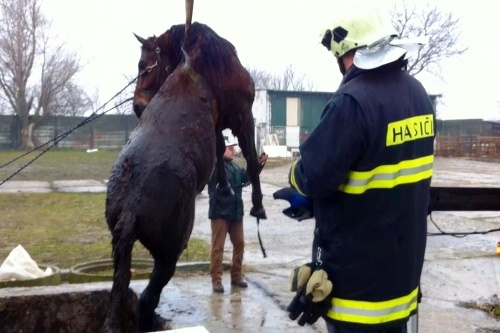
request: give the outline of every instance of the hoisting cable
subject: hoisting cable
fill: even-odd
[[[441,229],[435,222],[432,217],[432,214],[433,213],[429,214],[429,218],[432,224],[440,231],[439,233],[427,232],[428,237],[429,236],[451,236],[459,238],[462,238],[469,235],[478,234],[487,234],[492,232],[496,232],[500,231],[500,228],[493,229],[485,231],[481,231],[461,232],[446,232]]]
[[[142,72],[133,79],[128,84],[101,106],[85,119],[77,125],[69,130],[42,144],[24,153],[10,161],[2,165],[0,165],[0,169],[7,166],[25,156],[43,147],[52,142],[52,145],[51,145],[8,177],[0,182],[0,186],[12,178],[36,160],[46,152],[55,146],[59,142],[65,138],[74,131],[78,128],[90,122],[128,102],[134,98],[129,98],[125,100],[111,108],[99,114],[96,113],[102,109],[110,102],[118,96],[124,91],[144,73]]]
[[[38,149],[46,145],[51,142],[53,143],[36,156],[21,167],[7,178],[0,182],[0,186],[11,179],[35,161],[44,154],[51,149],[75,130],[80,127],[114,109],[130,101],[133,98],[130,98],[118,104],[114,107],[100,114],[93,114],[79,124],[68,131],[45,143],[37,147]],[[1,166],[1,168],[13,162],[13,160]],[[24,154],[20,157],[27,155]],[[29,151],[33,152],[34,150]],[[16,160],[21,157],[15,159]]]
[[[96,119],[102,115],[118,107],[131,100],[133,98],[130,98],[124,101],[112,108],[107,110],[101,114],[97,114],[98,111],[102,109],[110,102],[119,95],[133,83],[137,80],[137,79],[142,73],[135,78],[131,81],[122,89],[112,97],[105,103],[85,119],[77,125],[71,129],[42,144],[38,146],[33,148],[8,162],[2,165],[0,165],[0,169],[7,166],[25,156],[37,150],[50,143],[55,141],[59,142],[60,141],[67,136],[72,132],[78,128],[86,124],[91,121]],[[4,180],[0,185],[4,183],[4,182],[8,180]]]

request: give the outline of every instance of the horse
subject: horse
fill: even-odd
[[[158,317],[155,312],[162,291],[174,274],[179,257],[186,247],[193,228],[195,213],[195,198],[207,184],[214,171],[216,158],[216,144],[215,125],[218,113],[216,99],[210,85],[198,69],[212,55],[200,53],[196,44],[190,45],[185,54],[183,63],[175,68],[143,111],[136,127],[112,167],[107,188],[105,215],[112,238],[114,268],[113,283],[110,296],[110,308],[101,332],[139,332],[155,331]],[[147,286],[139,297],[136,319],[127,298],[131,276],[132,245],[138,240],[149,250],[154,260],[154,267]]]
[[[223,157],[225,146],[222,130],[229,128],[238,139],[243,155],[247,162],[247,172],[250,178],[252,186],[252,207],[249,214],[259,219],[266,219],[266,214],[262,202],[262,194],[259,175],[261,169],[255,146],[254,120],[252,112],[252,107],[255,95],[255,87],[253,79],[240,62],[234,45],[227,40],[221,37],[207,25],[194,21],[190,26],[189,35],[185,35],[185,24],[174,25],[159,36],[144,38],[134,34],[142,46],[141,56],[138,65],[139,73],[133,100],[133,110],[140,119],[143,111],[166,79],[183,61],[182,46],[190,48],[197,44],[200,53],[199,57],[205,59],[196,69],[207,81],[215,96],[217,104],[216,125],[216,152],[217,156],[216,173],[219,188],[224,194],[232,191],[227,181],[223,164]]]

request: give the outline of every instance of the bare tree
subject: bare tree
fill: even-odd
[[[5,115],[11,113],[10,110],[10,106],[7,101],[1,93],[0,95],[0,115]]]
[[[34,147],[32,135],[33,129],[42,116],[59,113],[57,107],[64,103],[71,104],[68,100],[64,101],[70,92],[81,93],[81,89],[75,89],[76,85],[70,81],[80,70],[79,61],[74,55],[64,52],[64,44],[51,49],[49,33],[50,23],[41,12],[40,0],[0,0],[0,91],[4,93],[6,99],[21,122],[21,149],[30,149]]]
[[[250,74],[254,81],[256,90],[257,89],[272,89],[273,80],[273,76],[271,73],[255,68],[250,68],[246,70],[248,70]]]
[[[81,86],[74,84],[71,80],[64,85],[64,87],[56,95],[48,109],[52,111],[48,114],[52,115],[65,116],[81,116],[93,107],[93,99],[95,96],[91,97],[85,92]]]
[[[393,24],[400,34],[402,38],[409,37],[428,36],[429,40],[428,44],[423,47],[418,51],[417,55],[409,60],[408,70],[411,75],[415,75],[425,70],[426,71],[441,77],[441,71],[440,62],[445,59],[463,54],[468,49],[459,45],[461,30],[460,19],[454,17],[451,12],[445,13],[441,11],[436,7],[432,7],[428,6],[422,9],[410,6],[407,1],[404,0],[395,5],[391,13]]]
[[[281,74],[273,74],[269,72],[252,68],[248,70],[255,83],[256,89],[286,90],[293,91],[314,91],[314,84],[306,79],[306,75],[297,73],[290,63],[283,71]]]
[[[114,105],[118,114],[126,115],[127,114],[134,114],[133,109],[132,100],[127,102],[126,100],[131,98],[134,96],[136,84],[130,84],[133,81],[135,81],[135,76],[129,75],[124,75],[125,80],[129,84],[123,92],[118,96],[114,103]]]

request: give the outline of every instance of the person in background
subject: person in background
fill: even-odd
[[[374,3],[354,0],[338,4],[338,17],[322,33],[322,44],[334,55],[343,78],[338,89],[324,109],[320,121],[300,147],[300,158],[291,167],[289,174],[290,188],[281,189],[274,194],[275,199],[288,200],[292,206],[282,212],[298,220],[314,217],[315,221],[312,262],[293,271],[291,290],[298,292],[288,309],[293,320],[299,317],[299,325],[312,324],[320,317],[325,318],[329,333],[407,333],[406,323],[417,311],[420,294],[420,281],[426,245],[428,202],[433,171],[434,109],[426,91],[420,82],[405,71],[411,49],[418,50],[420,44],[398,39],[396,31]]]
[[[232,264],[230,269],[231,281],[231,285],[236,287],[245,288],[248,286],[247,282],[243,279],[242,266],[244,251],[244,243],[243,220],[244,210],[242,196],[242,188],[250,184],[250,180],[245,170],[238,166],[234,161],[236,142],[232,141],[226,140],[226,149],[223,157],[226,176],[235,194],[231,196],[223,195],[219,195],[217,188],[215,173],[212,177],[208,185],[209,201],[209,217],[211,220],[211,230],[212,234],[210,264],[210,272],[213,291],[217,293],[224,293],[224,288],[222,284],[223,266],[223,253],[227,233],[233,246]],[[269,156],[264,153],[258,158],[262,168],[263,168]]]

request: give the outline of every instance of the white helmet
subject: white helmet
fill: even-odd
[[[379,8],[372,1],[362,0],[352,0],[346,3],[346,9],[337,8],[339,14],[338,18],[331,23],[321,34],[321,43],[338,58],[342,57],[349,51],[373,45],[399,35],[391,24],[390,19],[382,15]]]
[[[230,147],[238,145],[238,143],[234,140],[229,139],[225,139],[225,147]]]

